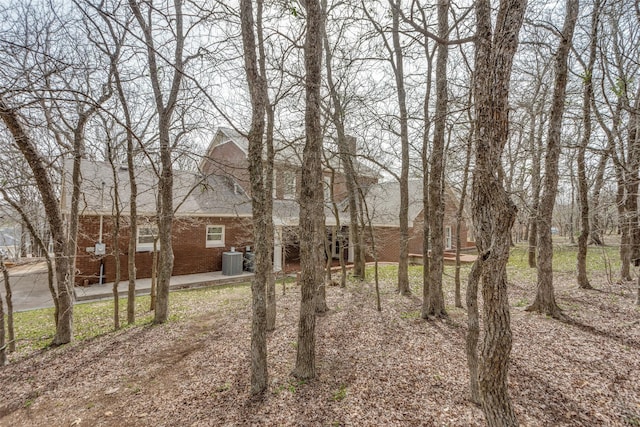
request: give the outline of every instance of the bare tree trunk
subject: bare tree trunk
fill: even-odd
[[[477,0],[476,5],[476,54],[474,78],[476,158],[473,183],[472,211],[478,251],[481,261],[478,274],[482,281],[484,336],[478,373],[479,389],[484,413],[488,426],[516,426],[517,422],[508,392],[507,383],[509,360],[512,340],[507,289],[506,266],[509,257],[511,229],[515,220],[517,210],[504,188],[504,172],[500,166],[503,149],[509,137],[508,102],[510,76],[526,5],[524,0],[504,0],[500,2],[494,33],[492,26],[491,2],[487,0]]]
[[[331,114],[331,119],[337,131],[337,141],[339,156],[345,177],[349,210],[350,220],[349,226],[352,240],[349,245],[353,247],[354,252],[353,269],[353,277],[361,280],[365,280],[365,257],[362,233],[359,229],[359,215],[357,200],[358,196],[357,185],[357,178],[353,163],[356,153],[357,142],[355,138],[346,135],[344,123],[345,113],[342,100],[339,95],[333,78],[332,65],[332,54],[327,36],[325,32],[324,36],[326,73],[328,86],[333,106]]]
[[[477,404],[481,403],[478,374],[478,358],[477,349],[480,331],[479,320],[478,297],[478,285],[480,280],[482,271],[481,258],[478,258],[474,263],[468,278],[466,297],[466,304],[468,315],[468,329],[466,339],[466,346],[467,362],[469,370],[470,382],[470,397],[471,401]]]
[[[406,103],[406,92],[404,84],[404,77],[403,56],[402,47],[400,41],[400,32],[399,28],[400,16],[401,0],[390,0],[392,3],[391,11],[392,17],[392,32],[393,46],[395,57],[392,61],[396,83],[397,95],[400,114],[401,164],[401,170],[399,183],[400,189],[400,204],[399,215],[400,243],[398,273],[398,292],[406,296],[411,295],[411,290],[409,285],[408,270],[408,245],[409,235],[408,218],[409,196],[408,191],[409,157],[408,115]]]
[[[16,110],[10,108],[0,97],[0,116],[12,135],[16,144],[32,170],[40,195],[41,195],[53,242],[56,270],[58,305],[58,312],[55,335],[52,344],[57,345],[68,343],[72,340],[73,322],[73,285],[71,281],[73,276],[70,272],[69,254],[68,243],[66,238],[63,220],[57,196],[45,165],[34,143],[25,131],[18,118]]]
[[[6,315],[7,335],[8,342],[5,343],[4,330],[4,325],[2,325],[2,338],[0,341],[0,347],[4,347],[6,343],[8,353],[11,353],[15,351],[15,339],[14,316],[11,285],[8,271],[2,259],[0,259],[0,270],[2,274],[6,293],[5,298],[7,309]],[[4,313],[0,315],[4,320]],[[0,306],[2,302],[0,298]],[[0,367],[2,363],[0,359]]]
[[[538,240],[537,221],[540,193],[540,183],[541,179],[540,175],[541,163],[540,159],[541,151],[539,145],[542,138],[537,138],[536,129],[537,118],[538,112],[534,111],[534,107],[532,105],[531,112],[530,147],[533,154],[532,159],[532,167],[531,172],[532,186],[531,203],[529,219],[528,242],[528,263],[530,268],[537,268],[536,256]],[[542,129],[542,123],[539,128]]]
[[[461,232],[461,225],[463,221],[463,216],[468,183],[469,170],[473,144],[473,124],[470,132],[469,139],[467,143],[465,163],[463,174],[462,186],[459,204],[456,215],[456,249],[455,282],[455,306],[462,309],[460,276],[461,268],[461,264],[460,260],[462,243],[460,234]],[[477,282],[476,285],[476,293],[477,295]],[[469,123],[473,123],[471,119]]]
[[[156,308],[157,298],[157,281],[158,259],[158,254],[157,245],[158,241],[157,236],[154,236],[152,259],[151,283],[150,290],[150,306],[149,310],[153,312]]]
[[[158,114],[158,137],[159,141],[160,173],[158,180],[158,202],[157,206],[158,220],[158,232],[160,246],[156,306],[154,312],[154,324],[159,324],[167,321],[169,308],[169,290],[174,260],[172,245],[173,213],[173,184],[172,149],[170,131],[174,110],[176,106],[183,79],[183,54],[185,39],[183,27],[182,0],[173,0],[173,10],[174,36],[171,40],[175,43],[173,60],[170,67],[160,67],[157,61],[158,57],[155,47],[155,40],[152,32],[153,18],[153,10],[148,13],[148,23],[143,15],[139,3],[135,0],[129,0],[128,4],[138,24],[142,31],[147,50],[146,57],[149,66],[148,73],[154,95],[155,107]],[[163,91],[162,79],[159,73],[161,69],[171,69],[170,89],[166,95]],[[167,94],[166,105],[164,99]]]
[[[592,289],[587,276],[587,265],[586,260],[590,229],[590,218],[588,194],[588,185],[586,173],[585,154],[591,138],[592,131],[591,108],[591,101],[593,97],[593,73],[596,57],[596,53],[600,8],[600,0],[595,0],[592,13],[590,44],[589,47],[589,59],[585,70],[585,74],[583,80],[583,122],[584,131],[581,142],[578,148],[577,157],[577,167],[579,192],[578,192],[580,208],[581,231],[578,240],[577,269],[577,279],[579,287],[585,289]]]
[[[315,353],[316,296],[322,277],[322,257],[324,245],[324,221],[321,154],[322,150],[322,129],[320,119],[321,100],[320,95],[322,59],[322,37],[324,33],[324,10],[319,0],[306,0],[304,4],[307,16],[307,24],[304,48],[305,66],[305,90],[306,94],[305,123],[306,139],[303,156],[300,202],[299,230],[302,237],[300,245],[301,271],[301,299],[296,362],[292,375],[300,379],[310,379],[316,376]]]
[[[429,189],[429,213],[428,217],[430,230],[431,256],[429,268],[430,280],[429,298],[427,304],[427,315],[439,318],[446,316],[444,297],[442,286],[444,243],[443,229],[444,225],[444,199],[443,195],[444,183],[444,161],[446,121],[448,113],[448,99],[447,76],[448,46],[444,43],[439,43],[436,64],[436,108],[434,122],[434,134],[431,161]],[[449,0],[438,0],[438,33],[446,41],[448,37],[449,26],[448,22]]]
[[[252,283],[252,318],[251,341],[251,393],[255,395],[264,392],[268,386],[266,327],[266,289],[270,268],[267,234],[269,230],[264,219],[266,215],[265,208],[266,198],[271,198],[272,194],[265,191],[263,168],[263,140],[265,128],[265,112],[267,87],[266,76],[260,74],[256,52],[253,9],[251,0],[241,0],[241,19],[245,69],[251,100],[252,113],[251,128],[248,136],[249,144],[249,170],[252,194],[253,229],[255,252],[255,271]],[[258,0],[258,25],[261,26],[261,1]]]
[[[556,318],[562,317],[561,309],[556,304],[553,286],[553,273],[552,269],[553,247],[551,228],[552,215],[557,191],[559,168],[559,158],[561,147],[562,120],[566,95],[567,76],[568,72],[567,60],[571,45],[578,12],[578,0],[566,0],[566,16],[560,42],[555,59],[555,80],[552,109],[550,114],[549,131],[547,141],[547,151],[545,159],[545,175],[543,189],[538,218],[538,278],[536,300],[525,310],[544,313]]]
[[[108,151],[108,159],[111,167],[114,186],[113,191],[112,219],[113,223],[112,234],[112,239],[115,268],[115,276],[112,290],[114,301],[113,317],[115,330],[120,329],[119,302],[119,294],[118,289],[121,278],[120,248],[119,246],[122,210],[120,204],[119,183],[117,166],[113,157],[112,140],[108,137],[107,149]]]
[[[590,210],[592,217],[590,223],[590,243],[599,246],[604,246],[604,240],[600,210],[600,196],[604,183],[604,176],[607,164],[609,160],[611,150],[607,149],[601,156],[598,165],[591,198],[592,206]]]
[[[257,9],[256,30],[258,42],[258,60],[261,74],[264,80],[264,95],[266,119],[266,137],[264,141],[264,145],[266,149],[266,157],[263,163],[265,192],[264,219],[266,223],[266,244],[268,248],[267,268],[266,299],[266,331],[274,331],[276,327],[276,300],[275,275],[273,270],[274,254],[273,198],[272,198],[274,182],[273,171],[275,153],[274,150],[274,127],[275,123],[274,112],[274,107],[271,103],[268,90],[266,65],[267,61],[265,48],[262,19],[263,15],[263,0],[257,1]]]
[[[132,120],[127,99],[123,87],[119,71],[115,63],[113,69],[114,81],[120,104],[124,117],[126,129],[127,157],[127,170],[128,174],[130,191],[129,200],[129,213],[130,221],[127,262],[128,276],[127,307],[127,323],[131,326],[135,321],[136,275],[136,267],[135,258],[137,247],[137,233],[138,228],[137,219],[137,184],[134,161],[135,153],[135,146]],[[103,18],[111,25],[107,17]]]
[[[57,324],[59,311],[59,300],[54,282],[54,274],[53,265],[50,254],[48,252],[45,244],[40,236],[37,232],[33,223],[29,218],[23,208],[24,204],[19,204],[10,198],[7,192],[2,188],[0,188],[0,193],[4,199],[20,216],[22,220],[22,224],[27,227],[31,237],[33,245],[43,252],[47,267],[47,279],[48,287],[54,303],[54,324]]]
[[[5,320],[4,305],[0,297],[0,367],[5,366],[7,362],[7,347],[5,331]],[[4,275],[6,270],[2,269],[3,275]],[[7,278],[5,275],[5,282]]]

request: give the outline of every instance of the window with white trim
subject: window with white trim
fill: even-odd
[[[137,232],[137,245],[136,250],[144,252],[145,251],[153,251],[154,247],[154,241],[158,236],[158,229],[157,225],[153,224],[146,224],[142,225],[138,225]],[[159,247],[158,243],[155,247]]]
[[[208,225],[206,228],[206,247],[225,247],[225,227],[222,225]]]
[[[452,249],[453,245],[452,238],[452,229],[450,226],[446,226],[448,227],[445,227],[445,249]]]
[[[296,199],[296,173],[293,171],[284,171],[283,176],[283,199]]]

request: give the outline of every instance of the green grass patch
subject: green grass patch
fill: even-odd
[[[171,292],[169,302],[169,321],[173,322],[183,320],[195,312],[210,309],[220,308],[219,301],[224,301],[224,309],[231,309],[235,306],[242,306],[249,302],[250,288],[248,284],[196,289]],[[18,355],[46,348],[52,341],[55,333],[54,316],[54,308],[47,308],[14,313],[14,322]],[[74,309],[74,340],[82,341],[100,336],[114,330],[113,316],[114,304],[113,299],[100,301],[75,304]],[[154,315],[150,309],[150,296],[136,296],[136,317],[134,325],[143,325],[151,323]],[[119,313],[121,328],[127,328],[127,298],[119,298]]]
[[[340,385],[340,387],[334,392],[332,397],[334,401],[338,402],[343,400],[346,398],[347,394],[347,387],[344,385]]]

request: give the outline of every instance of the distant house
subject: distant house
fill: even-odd
[[[174,199],[175,219],[173,229],[174,275],[222,270],[222,253],[235,248],[240,251],[253,246],[251,197],[248,170],[248,140],[231,129],[219,128],[196,172],[174,171]],[[111,164],[84,160],[82,164],[82,192],[76,267],[76,283],[111,282],[115,277],[115,249],[120,250],[121,280],[127,280],[127,263],[130,226],[129,209],[130,188],[127,167],[117,167],[115,180]],[[300,190],[302,143],[286,145],[278,141],[274,164],[273,218],[275,227],[274,244],[274,270],[279,271],[299,263],[299,237],[297,231],[299,216],[298,194]],[[399,191],[397,183],[378,183],[378,173],[357,161],[353,163],[358,175],[358,182],[365,194],[375,232],[378,259],[382,261],[397,261],[399,254]],[[138,278],[151,277],[154,238],[157,232],[156,220],[157,176],[151,167],[136,168],[138,190],[138,230],[136,250],[136,274]],[[332,256],[352,261],[353,253],[349,240],[349,218],[345,175],[336,155],[327,150],[324,177],[328,239],[337,222],[329,198],[330,177],[334,175],[333,192],[339,213],[341,242],[331,249]],[[422,253],[422,189],[420,181],[411,181],[409,216],[411,231],[410,252]],[[454,240],[456,200],[452,192],[447,192],[446,246],[452,248]],[[113,239],[115,209],[114,202],[116,189],[120,200],[121,228],[117,246]],[[69,213],[71,187],[69,173],[65,173],[62,195],[63,212]],[[355,138],[350,149],[355,153]],[[463,242],[467,242],[465,226]],[[65,169],[70,170],[70,161]]]
[[[250,200],[241,187],[228,178],[219,176],[204,176],[197,172],[174,171],[174,199],[175,219],[173,227],[174,275],[221,270],[222,252],[252,244]],[[130,224],[129,211],[129,200],[130,190],[127,168],[119,167],[114,181],[111,165],[105,162],[82,161],[82,193],[76,267],[77,271],[76,283],[97,283],[100,279],[101,263],[104,270],[103,281],[113,281],[115,276],[115,247],[113,236],[115,210],[113,200],[117,189],[121,203],[121,227],[118,245],[120,255],[122,280],[128,279],[127,262]],[[157,233],[156,216],[157,177],[150,167],[136,169],[138,189],[137,205],[138,215],[137,221],[138,229],[136,252],[136,274],[138,278],[151,277],[154,237]],[[68,213],[70,204],[70,179],[67,173],[62,203],[64,212]],[[100,251],[99,243],[105,244],[104,255]]]
[[[371,187],[366,195],[366,201],[369,211],[376,241],[376,250],[379,261],[398,262],[400,247],[400,227],[399,220],[400,190],[398,181],[380,183]],[[413,254],[422,254],[424,245],[423,234],[424,215],[423,204],[423,187],[421,179],[410,179],[409,184],[409,207],[408,211],[409,227],[409,234],[408,253]],[[456,217],[459,200],[451,188],[447,186],[444,196],[445,203],[444,234],[444,241],[445,251],[454,251],[456,242]],[[463,220],[460,233],[462,250],[476,247],[468,228],[467,221]]]

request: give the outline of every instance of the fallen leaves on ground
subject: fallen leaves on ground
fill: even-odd
[[[295,380],[290,374],[295,362],[299,289],[291,284],[283,297],[279,283],[277,328],[268,338],[270,386],[260,399],[249,396],[250,300],[249,289],[227,291],[236,295],[231,299],[220,294],[220,304],[210,301],[194,307],[187,319],[162,325],[130,328],[82,342],[33,354],[0,369],[0,426],[141,426],[282,425],[327,426],[382,425],[471,426],[484,424],[483,411],[468,400],[468,374],[465,355],[466,313],[450,306],[447,320],[424,321],[420,317],[420,298],[397,296],[391,279],[382,283],[383,311],[376,312],[373,285],[350,282],[347,288],[331,287],[327,290],[330,311],[317,319],[317,378],[306,383]],[[565,323],[524,311],[525,301],[532,301],[536,290],[530,282],[511,278],[513,346],[510,370],[510,393],[519,420],[523,425],[550,426],[640,425],[640,339],[639,312],[633,303],[633,284],[607,284],[604,276],[591,280],[600,290],[588,291],[577,289],[570,280],[556,280],[557,298],[571,322]],[[447,291],[447,301],[453,301],[452,292]],[[415,283],[414,294],[420,291]]]

